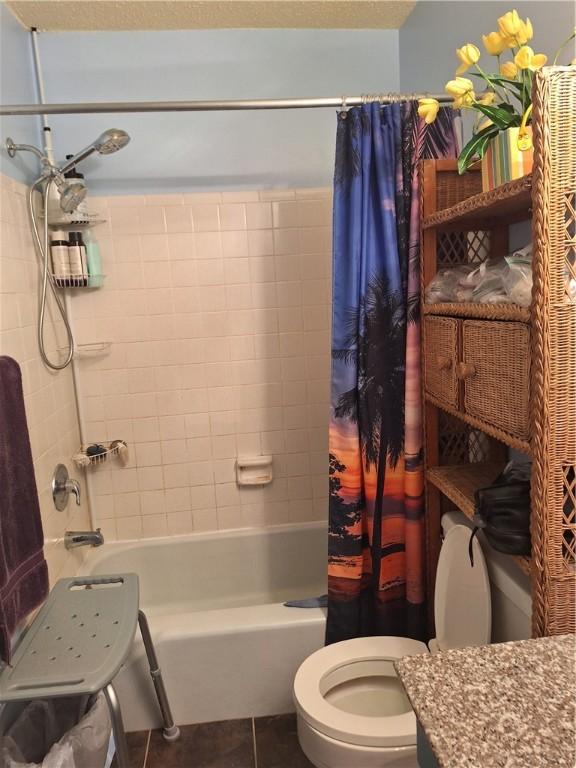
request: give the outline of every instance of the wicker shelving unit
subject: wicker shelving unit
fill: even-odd
[[[425,437],[427,548],[429,594],[433,594],[440,544],[440,519],[444,510],[455,505],[470,518],[474,512],[474,491],[490,484],[504,467],[510,447],[532,456],[532,558],[514,557],[516,564],[531,577],[533,605],[533,636],[576,632],[576,297],[566,286],[576,279],[576,87],[576,67],[548,67],[535,77],[533,122],[535,157],[533,174],[489,192],[482,192],[479,168],[459,177],[454,160],[427,160],[422,162],[422,242],[421,271],[423,292],[439,268],[479,262],[508,253],[509,224],[524,220],[532,220],[534,291],[530,309],[510,305],[454,304],[423,304],[423,394]]]
[[[461,510],[469,519],[473,518],[475,510],[474,495],[477,490],[489,486],[500,473],[502,467],[497,463],[486,462],[473,464],[433,467],[428,469],[426,475],[427,481],[436,487],[441,493]],[[530,574],[530,557],[513,556],[514,560],[524,573]]]

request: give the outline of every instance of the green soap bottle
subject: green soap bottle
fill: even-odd
[[[88,273],[88,287],[101,287],[103,283],[102,264],[102,260],[100,250],[98,243],[93,237],[89,229],[85,233],[85,243],[87,263]]]

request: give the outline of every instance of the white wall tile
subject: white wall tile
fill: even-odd
[[[227,203],[219,206],[220,229],[223,231],[230,230],[241,230],[246,228],[246,212],[244,204],[231,203]]]
[[[99,436],[131,437],[129,467],[112,466],[98,481],[98,504],[113,536],[144,537],[313,519],[325,509],[330,351],[331,194],[327,189],[285,190],[116,197],[97,201],[111,224],[101,235],[109,276],[105,289],[74,296],[74,321],[83,340],[112,339],[111,353],[81,368],[87,423]],[[18,327],[18,312],[28,317],[31,330],[35,320],[35,302],[9,299],[0,312],[0,328],[10,348],[34,350],[34,334]],[[238,489],[234,478],[237,455],[272,454],[276,480],[266,489]],[[13,290],[27,282],[20,270],[10,268],[8,279]],[[38,398],[30,406],[37,419],[44,410]],[[44,441],[42,431],[33,430],[36,443]],[[30,382],[38,379],[32,368]]]
[[[268,202],[261,202],[257,203],[248,203],[246,206],[246,213],[247,227],[249,230],[268,229],[273,226],[272,207]]]
[[[190,207],[181,205],[173,205],[164,209],[164,213],[167,233],[185,233],[192,232],[193,228],[192,221],[192,212]]]
[[[218,206],[214,204],[197,204],[192,206],[192,214],[194,231],[199,232],[209,232],[218,231],[219,229]]]

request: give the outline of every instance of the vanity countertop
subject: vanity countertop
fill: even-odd
[[[450,650],[433,655],[425,654],[403,658],[394,664],[440,768],[573,768],[576,764],[576,635],[564,635],[537,639]]]

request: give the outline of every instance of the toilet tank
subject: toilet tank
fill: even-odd
[[[491,585],[492,619],[492,643],[526,639],[531,638],[531,620],[532,604],[530,578],[522,572],[511,558],[493,549],[480,531],[478,537],[486,562]],[[472,530],[473,526],[470,520],[459,511],[452,511],[444,514],[441,521],[444,535],[455,525],[464,525]]]

